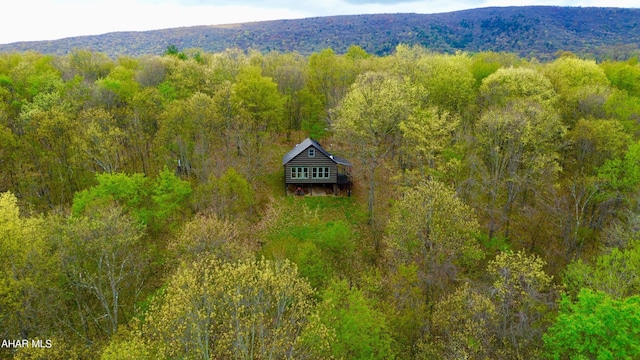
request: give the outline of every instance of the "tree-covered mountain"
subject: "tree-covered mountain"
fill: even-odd
[[[437,52],[471,51],[501,51],[547,59],[559,51],[569,51],[592,57],[625,57],[638,51],[640,40],[640,9],[618,8],[528,6],[524,7],[495,7],[436,14],[383,14],[322,17],[210,26],[198,26],[139,32],[116,32],[93,36],[74,37],[50,41],[22,42],[0,45],[0,52],[33,50],[38,52],[62,55],[79,48],[106,53],[111,56],[126,55],[162,54],[169,45],[175,45],[178,49],[197,48],[207,52],[219,52],[228,48],[255,49],[262,51],[298,52],[308,54],[330,47],[340,54],[352,45],[359,45],[369,53],[383,55],[392,52],[398,44],[422,45]]]

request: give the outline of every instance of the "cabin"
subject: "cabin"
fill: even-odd
[[[351,195],[351,163],[345,159],[331,154],[324,149],[319,143],[309,138],[296,145],[296,146],[284,156],[282,162],[285,174],[285,193],[300,196]]]

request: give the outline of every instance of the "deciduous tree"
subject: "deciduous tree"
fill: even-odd
[[[263,76],[259,67],[249,66],[240,71],[231,89],[231,103],[235,114],[232,124],[232,130],[233,138],[241,164],[238,169],[249,181],[253,181],[264,169],[265,160],[269,147],[265,146],[267,135],[271,132],[281,131],[285,127],[283,122],[284,98],[278,91],[277,84],[270,78]]]
[[[368,206],[372,228],[376,229],[375,205],[378,180],[376,172],[386,159],[392,155],[399,145],[400,137],[400,123],[407,119],[412,110],[403,82],[394,75],[387,73],[375,73],[371,72],[359,76],[357,80],[337,110],[337,116],[333,125],[338,137],[347,143],[364,168],[368,191]]]
[[[583,288],[577,296],[577,301],[573,302],[570,297],[564,297],[560,302],[559,314],[553,326],[549,328],[544,337],[545,349],[550,359],[623,359],[628,360],[638,358],[640,354],[640,311],[640,296],[633,296],[621,299],[615,299],[603,292]]]
[[[74,197],[72,208],[74,214],[78,216],[90,214],[112,204],[119,206],[126,213],[130,214],[137,221],[149,226],[156,231],[166,225],[170,225],[174,217],[184,213],[192,191],[190,183],[180,179],[170,170],[165,168],[153,181],[141,174],[128,175],[120,173],[111,174],[105,173],[97,175],[98,185],[77,193]]]
[[[308,324],[313,308],[313,291],[307,282],[299,277],[296,267],[287,261],[279,262],[249,260],[233,263],[225,263],[210,257],[203,257],[190,264],[184,264],[171,279],[165,292],[150,309],[144,329],[144,335],[164,357],[265,359],[275,358],[284,359],[305,357],[308,351],[302,342],[301,334]]]
[[[541,74],[535,70],[530,68],[515,68],[500,68],[494,73],[488,76],[483,80],[479,90],[479,100],[482,110],[484,110],[494,107],[504,107],[514,100],[518,101],[523,100],[537,104],[543,107],[548,108],[556,104],[557,96],[550,81]]]
[[[97,212],[88,217],[71,217],[62,226],[59,242],[61,250],[61,263],[68,282],[76,315],[67,317],[68,325],[88,343],[97,340],[104,334],[111,335],[117,331],[120,324],[126,323],[133,314],[133,308],[143,290],[142,285],[149,270],[147,254],[141,243],[144,230],[140,224],[116,207],[111,207]]]
[[[556,178],[559,170],[559,152],[564,142],[565,129],[557,116],[541,105],[524,101],[512,101],[503,107],[493,108],[483,114],[476,124],[475,137],[470,154],[473,182],[475,196],[485,194],[486,198],[477,202],[488,221],[488,232],[490,239],[501,229],[504,236],[508,238],[513,207],[518,199],[526,199],[528,193]]]
[[[81,111],[77,120],[80,121],[85,125],[80,129],[82,136],[82,140],[79,145],[79,149],[83,151],[85,156],[88,160],[88,166],[102,172],[111,173],[117,172],[121,167],[122,162],[124,161],[123,146],[126,140],[126,134],[121,128],[117,126],[113,117],[108,111],[100,108],[93,108]]]
[[[624,62],[618,61],[606,61],[600,64],[600,66],[604,71],[611,84],[619,89],[624,91],[631,96],[640,97],[640,67],[637,57]]]
[[[175,257],[177,261],[189,263],[203,257],[211,256],[226,262],[231,262],[252,257],[255,248],[255,244],[251,244],[243,238],[243,234],[236,224],[227,220],[221,219],[214,215],[203,215],[201,214],[196,216],[184,225],[178,234],[169,244],[169,249]]]
[[[558,97],[558,111],[567,125],[571,126],[580,118],[593,116],[598,117],[604,114],[603,107],[609,94],[609,89],[610,84],[603,70],[593,61],[580,59],[572,57],[561,57],[543,68],[544,73],[550,80]]]
[[[471,265],[483,255],[474,235],[479,231],[479,225],[472,209],[460,200],[453,189],[433,179],[406,191],[401,199],[393,207],[388,226],[387,239],[392,253],[391,257],[402,263],[416,263],[424,279],[428,295],[436,296],[457,279],[459,269]]]
[[[487,272],[493,280],[491,289],[492,299],[496,305],[498,324],[496,332],[501,354],[497,357],[524,358],[529,358],[540,355],[540,348],[542,344],[542,336],[549,324],[549,313],[555,309],[555,302],[558,296],[558,290],[552,281],[552,277],[544,271],[545,262],[537,256],[528,254],[522,251],[514,252],[500,252],[494,260],[487,265]]]
[[[495,332],[499,322],[496,306],[489,297],[473,288],[467,283],[435,304],[431,318],[431,325],[429,330],[420,346],[420,353],[424,358],[435,359],[489,359],[496,358],[499,346]]]
[[[414,111],[405,121],[403,121],[398,125],[402,133],[402,140],[401,144],[407,167],[418,170],[424,178],[435,175],[448,165],[442,155],[445,149],[451,146],[455,131],[460,123],[460,118],[456,116],[452,116],[446,113],[438,113],[437,109],[433,108],[427,108]]]
[[[217,114],[215,104],[212,98],[202,93],[196,93],[186,99],[174,101],[165,111],[159,122],[159,127],[155,139],[155,146],[163,156],[163,162],[173,167],[179,167],[179,171],[186,176],[195,176],[204,182],[216,169],[215,158],[212,154],[218,149],[222,142],[221,131],[223,127]]]
[[[350,288],[345,280],[336,280],[331,283],[323,294],[323,300],[319,305],[320,322],[335,332],[335,340],[331,342],[329,354],[324,354],[328,358],[371,359],[393,359],[392,342],[387,323],[383,314],[377,311],[370,300],[366,298],[362,292],[356,288]]]
[[[196,207],[202,211],[215,213],[219,218],[232,219],[239,219],[246,218],[250,213],[255,201],[254,191],[250,183],[231,166],[223,175],[218,178],[211,176],[206,183],[201,185],[196,190]]]
[[[575,296],[584,288],[588,288],[595,291],[600,291],[604,292],[615,299],[620,299],[637,294],[640,290],[640,245],[637,240],[631,239],[627,239],[629,242],[627,249],[610,248],[605,250],[603,254],[597,256],[590,260],[586,260],[578,259],[569,264],[563,276],[563,280],[569,296]]]
[[[320,98],[324,108],[326,125],[330,127],[334,119],[331,111],[339,105],[343,98],[348,92],[358,75],[352,62],[348,61],[344,56],[337,55],[332,49],[328,48],[313,54],[308,58],[309,86],[312,94]]]
[[[418,67],[419,71],[416,83],[421,85],[426,91],[426,105],[434,106],[438,109],[439,113],[445,112],[458,115],[464,115],[469,110],[468,107],[475,98],[474,84],[475,80],[470,70],[471,60],[466,54],[447,55],[439,54],[431,54],[418,60]]]
[[[56,256],[56,246],[47,240],[42,218],[30,218],[21,216],[17,198],[10,192],[0,193],[0,309],[0,336],[4,339],[25,339],[50,335],[58,328],[56,323],[59,319],[64,293],[60,286],[61,272]],[[0,356],[9,356],[7,347],[0,349]]]

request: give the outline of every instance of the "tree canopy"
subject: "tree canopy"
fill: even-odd
[[[548,61],[495,52],[445,54],[419,46],[401,45],[384,57],[355,45],[343,53],[329,48],[310,54],[228,50],[213,54],[200,49],[180,49],[176,46],[163,55],[115,58],[82,49],[58,56],[33,53],[0,53],[0,333],[6,339],[51,340],[51,347],[0,346],[0,357],[12,359],[232,358],[383,359],[502,358],[637,358],[638,254],[640,235],[640,108],[635,81],[639,66],[637,59],[596,61],[565,52]],[[347,196],[332,196],[332,183],[311,196],[285,195],[282,156],[308,136],[321,143],[328,152],[349,160],[352,183]]]

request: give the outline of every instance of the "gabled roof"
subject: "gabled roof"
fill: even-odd
[[[321,147],[319,143],[309,138],[307,138],[299,144],[298,144],[290,151],[284,155],[282,164],[284,165],[290,161],[301,153],[307,149],[312,146],[338,164],[349,166],[351,166],[351,163],[345,159],[331,154]]]

